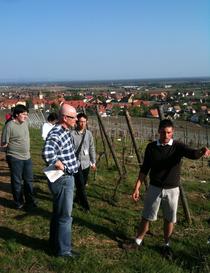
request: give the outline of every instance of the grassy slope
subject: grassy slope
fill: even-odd
[[[113,194],[118,175],[110,161],[110,170],[106,169],[102,158],[96,177],[92,173],[87,191],[91,205],[91,214],[85,214],[77,206],[73,212],[73,244],[82,254],[79,260],[75,261],[52,257],[48,248],[49,222],[51,211],[51,197],[48,190],[46,180],[42,175],[43,162],[41,158],[41,148],[43,144],[38,130],[31,130],[31,136],[32,158],[34,163],[35,185],[37,198],[39,202],[39,208],[28,214],[23,211],[14,211],[10,200],[4,202],[4,209],[1,213],[0,228],[0,272],[73,272],[77,273],[82,272],[114,272],[118,273],[133,272],[210,272],[210,261],[208,255],[210,246],[206,244],[207,238],[210,233],[207,221],[210,209],[209,199],[210,189],[210,172],[207,166],[207,160],[201,161],[184,161],[183,168],[183,184],[186,191],[193,218],[192,226],[187,225],[180,205],[178,216],[178,221],[172,241],[172,245],[175,252],[176,258],[174,262],[169,262],[161,257],[159,247],[162,243],[162,220],[161,213],[158,221],[152,225],[151,229],[155,236],[146,236],[145,247],[141,252],[135,251],[127,253],[120,248],[120,242],[125,238],[130,238],[134,236],[143,202],[135,204],[131,201],[130,196],[138,170],[135,166],[128,168],[128,175],[118,188],[116,199],[112,199]],[[208,183],[199,183],[205,179]]]

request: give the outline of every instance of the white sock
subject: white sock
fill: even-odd
[[[142,243],[142,239],[136,238],[135,241],[137,245],[140,245]]]

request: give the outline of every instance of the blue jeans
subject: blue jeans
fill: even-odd
[[[15,203],[17,207],[21,205],[23,205],[24,201],[25,201],[27,205],[31,205],[35,203],[34,195],[33,190],[33,180],[32,163],[31,159],[25,160],[21,160],[11,156],[7,156],[7,161],[10,169],[11,183],[12,192]],[[23,183],[23,190],[22,187],[22,181]]]
[[[53,196],[53,211],[50,226],[50,244],[54,251],[56,255],[61,256],[67,255],[71,255],[72,248],[71,243],[72,221],[72,217],[71,217],[73,201],[74,187],[74,177],[71,175],[64,175],[53,183],[48,181],[49,188]]]

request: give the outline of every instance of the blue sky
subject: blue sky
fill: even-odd
[[[209,39],[210,13],[210,5],[208,0],[117,0],[0,0],[0,81],[11,80],[21,81],[26,80],[95,80],[118,79],[131,79],[209,76],[210,66],[210,43]]]

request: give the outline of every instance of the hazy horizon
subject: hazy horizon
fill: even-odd
[[[39,85],[47,85],[59,84],[57,85],[80,84],[82,85],[87,84],[91,84],[98,83],[103,85],[104,84],[109,84],[109,85],[113,84],[115,85],[119,83],[123,84],[129,83],[132,85],[137,85],[145,83],[149,84],[150,83],[158,83],[162,82],[166,84],[168,83],[172,83],[191,82],[210,82],[210,78],[209,76],[206,76],[202,77],[184,77],[176,78],[178,77],[170,78],[155,78],[135,79],[116,79],[96,80],[74,80],[70,81],[66,80],[60,81],[38,81],[40,80],[35,81],[31,80],[15,81],[4,81],[0,80],[0,86],[7,85],[34,85],[32,84]]]

